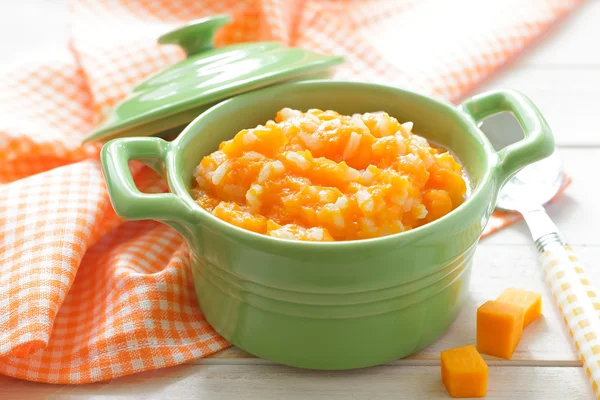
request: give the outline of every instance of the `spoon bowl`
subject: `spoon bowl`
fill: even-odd
[[[499,193],[496,208],[503,211],[510,211],[525,212],[532,209],[536,209],[546,204],[553,199],[563,186],[565,182],[565,176],[561,159],[558,153],[554,152],[550,157],[532,164],[524,168],[508,181]]]

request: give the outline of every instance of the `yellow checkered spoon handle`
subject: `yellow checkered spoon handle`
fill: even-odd
[[[546,281],[568,328],[576,349],[593,389],[596,398],[600,400],[600,319],[599,315],[600,305],[600,296],[598,291],[591,283],[582,266],[570,247],[566,245],[557,233],[551,233],[536,240],[536,245],[542,254],[541,258],[543,271]]]

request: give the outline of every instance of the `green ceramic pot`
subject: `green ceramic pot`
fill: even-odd
[[[101,159],[112,203],[118,215],[128,220],[153,219],[169,224],[186,238],[193,256],[193,276],[200,305],[209,323],[230,342],[254,355],[288,365],[317,369],[346,369],[376,365],[411,354],[435,341],[455,319],[467,296],[473,255],[480,235],[494,208],[497,194],[503,183],[524,166],[552,154],[554,145],[551,131],[538,110],[525,96],[513,91],[489,92],[469,99],[457,108],[425,96],[391,87],[363,83],[328,81],[305,81],[272,86],[228,99],[201,114],[172,143],[153,137],[115,139],[104,146]],[[243,230],[220,220],[196,205],[189,193],[194,169],[203,156],[215,150],[220,142],[232,138],[239,130],[263,123],[283,107],[332,109],[344,114],[383,110],[403,121],[413,120],[416,132],[451,149],[466,167],[472,187],[471,195],[460,207],[438,220],[413,230],[381,238],[356,241],[324,243],[301,242],[277,239]],[[522,141],[496,152],[477,125],[483,118],[504,111],[511,111],[527,133]],[[168,181],[171,194],[143,194],[136,190],[127,164],[128,160],[141,160],[163,174]]]

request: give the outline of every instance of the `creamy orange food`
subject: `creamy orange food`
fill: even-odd
[[[413,124],[409,122],[402,124],[386,113],[378,112],[345,116],[333,111],[309,110],[305,112],[285,108],[277,113],[275,120],[251,129],[241,130],[233,139],[221,143],[218,150],[204,157],[194,173],[195,183],[192,194],[197,203],[217,217],[241,228],[278,238],[314,241],[338,241],[371,238],[397,233],[417,227],[442,217],[464,202],[467,187],[461,166],[449,152],[431,145],[422,137],[411,132]]]

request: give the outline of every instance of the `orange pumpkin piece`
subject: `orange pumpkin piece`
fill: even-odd
[[[477,349],[480,353],[502,358],[506,359],[510,359],[520,340],[523,327],[523,318],[524,314],[523,309],[519,306],[491,300],[493,301],[488,301],[478,308],[477,313]]]
[[[442,380],[449,394],[454,398],[462,398],[485,397],[487,388],[488,374],[488,366],[473,345],[466,346],[447,350],[441,352],[441,370]]]
[[[527,291],[522,289],[508,288],[496,299],[497,301],[518,306],[523,309],[524,314],[523,329],[542,314],[542,302],[541,295],[538,293]]]

